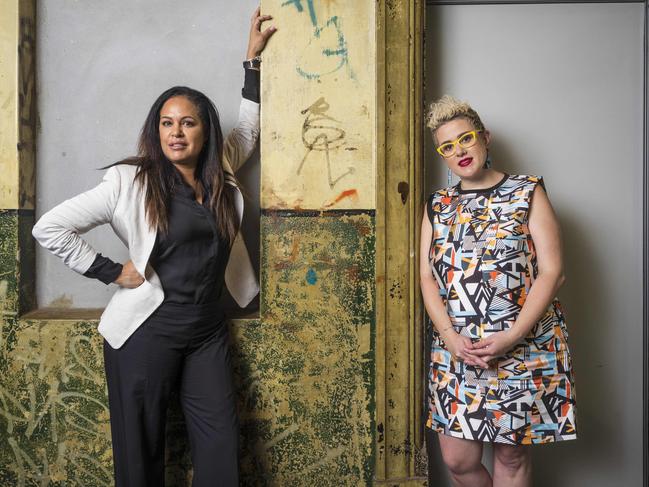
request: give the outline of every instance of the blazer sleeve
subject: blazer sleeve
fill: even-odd
[[[69,267],[82,275],[91,267],[98,253],[85,241],[80,236],[95,227],[111,221],[118,201],[121,186],[120,175],[117,167],[111,167],[105,174],[101,183],[94,188],[65,201],[50,210],[41,217],[32,229],[32,234],[41,245],[58,257]]]
[[[239,116],[237,124],[227,137],[224,143],[224,157],[235,172],[246,162],[255,148],[260,129],[259,115],[260,107],[259,103],[243,98],[240,105]]]

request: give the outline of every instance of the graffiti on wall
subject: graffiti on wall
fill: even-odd
[[[263,97],[261,151],[263,160],[261,205],[266,209],[361,209],[375,207],[374,133],[375,129],[375,70],[372,62],[375,46],[373,32],[375,5],[371,2],[342,2],[338,0],[268,0],[264,8],[273,13],[284,34],[273,37],[264,53],[264,62],[273,68],[263,72]]]
[[[354,173],[354,167],[351,166],[344,172],[335,176],[332,173],[331,152],[339,148],[345,144],[345,132],[340,126],[340,122],[326,113],[330,107],[324,97],[320,97],[317,101],[307,108],[301,111],[301,115],[306,115],[302,128],[302,140],[306,150],[305,154],[297,170],[297,174],[300,175],[304,165],[313,152],[323,152],[326,166],[327,179],[329,187],[333,189],[338,182],[346,176]]]
[[[100,341],[83,333],[70,337],[64,331],[65,326],[33,326],[29,323],[14,325],[15,341],[2,363],[4,379],[0,383],[0,411],[2,434],[0,480],[2,485],[92,485],[109,487],[112,483],[112,468],[110,460],[110,434],[108,408],[106,404]]]
[[[296,8],[298,13],[308,13],[309,21],[313,28],[312,36],[307,42],[302,53],[299,58],[296,67],[297,73],[304,78],[311,80],[320,80],[321,77],[335,73],[344,68],[351,79],[355,78],[349,62],[349,52],[346,38],[342,28],[342,19],[337,15],[333,15],[320,22],[314,0],[287,0],[282,3],[282,7],[292,6]],[[306,11],[302,3],[306,3]],[[324,1],[328,5],[333,3]]]

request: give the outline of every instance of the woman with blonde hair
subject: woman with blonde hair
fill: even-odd
[[[428,391],[427,441],[430,445],[434,432],[438,433],[442,457],[456,486],[529,487],[532,482],[530,445],[576,439],[574,383],[565,320],[556,293],[564,281],[560,230],[541,177],[507,174],[492,167],[488,152],[491,136],[476,112],[468,104],[446,95],[431,105],[427,120],[438,153],[459,180],[457,184],[434,192],[427,200],[422,223],[420,277],[431,337]],[[492,476],[481,463],[484,442],[493,444],[494,462]]]

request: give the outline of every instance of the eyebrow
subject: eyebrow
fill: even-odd
[[[439,145],[442,145],[451,142],[452,140],[456,140],[462,136],[463,135],[473,131],[474,130],[467,130],[460,133],[453,139],[446,140],[440,143]]]
[[[181,117],[181,120],[189,119],[196,120],[196,117],[189,115]],[[162,115],[161,113],[160,117],[161,121],[163,118],[171,119],[175,118],[169,115]]]

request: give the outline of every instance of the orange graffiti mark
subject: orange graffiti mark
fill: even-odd
[[[341,192],[334,200],[324,205],[326,207],[330,207],[335,205],[344,199],[349,198],[355,201],[358,201],[358,193],[356,189],[350,189]]]

